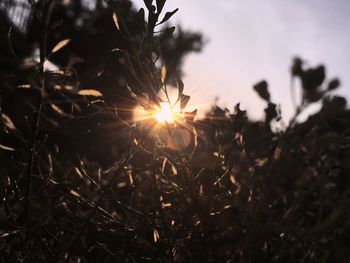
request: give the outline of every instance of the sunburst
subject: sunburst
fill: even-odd
[[[178,105],[172,106],[170,103],[166,102],[161,102],[159,108],[158,106],[153,115],[155,120],[159,123],[165,124],[166,123],[173,123],[180,119],[181,116],[179,107],[176,106]]]

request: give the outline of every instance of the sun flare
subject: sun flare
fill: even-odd
[[[183,119],[184,115],[181,109],[181,103],[178,97],[178,91],[174,88],[168,89],[166,94],[162,91],[159,92],[158,95],[161,101],[158,105],[151,103],[145,107],[140,105],[134,108],[133,113],[133,120],[137,122],[141,122],[148,121],[152,120],[159,124],[163,125],[167,123],[170,124],[174,124],[181,121]]]
[[[177,118],[178,120],[179,114],[179,113],[175,106],[172,109],[171,105],[167,102],[161,102],[159,107],[154,115],[155,120],[160,123],[164,124],[165,122],[170,123],[174,123]]]

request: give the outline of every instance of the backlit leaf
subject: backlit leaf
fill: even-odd
[[[194,147],[196,148],[198,144],[198,134],[194,126],[193,128],[192,131],[193,129],[194,139]]]
[[[15,151],[15,149],[11,147],[0,144],[0,149],[8,151]]]
[[[171,164],[171,168],[174,175],[178,175],[176,174],[178,173],[176,168],[174,164]]]
[[[114,12],[113,13],[113,20],[115,25],[118,30],[120,30],[118,18],[117,14]]]
[[[235,177],[232,175],[231,174],[229,178],[232,184],[235,185],[236,183]]]
[[[166,163],[167,162],[167,158],[165,157],[163,160],[162,167],[161,171],[164,172]]]
[[[70,194],[71,194],[76,197],[80,197],[80,194],[76,191],[72,189],[70,190]]]
[[[74,169],[76,173],[78,176],[78,177],[83,178],[83,176],[80,170],[78,169],[80,168],[75,167],[75,169]]]
[[[190,96],[182,94],[180,98],[180,106],[181,110],[185,108],[187,104],[190,99]]]
[[[193,122],[194,118],[195,118],[197,113],[197,109],[193,110],[195,111],[189,112],[185,112],[185,117],[186,121],[190,123]]]
[[[127,182],[121,182],[117,183],[117,188],[122,188],[127,186]]]
[[[164,64],[161,69],[161,82],[164,83],[165,81],[167,72],[166,67]]]
[[[162,208],[165,209],[163,208],[168,208],[172,206],[173,205],[169,202],[165,203],[162,203]]]
[[[79,95],[88,96],[101,97],[102,95],[102,93],[96,90],[91,89],[88,89],[84,90],[80,90],[78,93]]]
[[[154,229],[153,234],[153,239],[155,243],[158,242],[158,241],[160,237],[157,229]]]
[[[66,39],[59,42],[59,43],[55,45],[51,52],[52,53],[54,53],[58,51],[68,44],[71,40],[70,39]]]
[[[138,146],[140,144],[138,140],[135,138],[134,137],[133,141],[136,146]]]
[[[56,105],[54,104],[50,104],[51,108],[57,113],[60,115],[66,115],[63,110]]]
[[[5,126],[11,130],[14,130],[12,131],[16,130],[16,128],[13,122],[12,121],[6,114],[2,113],[2,118],[5,125]]]
[[[133,185],[134,182],[131,172],[128,174],[129,178],[130,185]]]

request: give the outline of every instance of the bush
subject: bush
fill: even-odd
[[[295,58],[291,70],[292,79],[299,79],[303,96],[300,105],[296,104],[295,115],[287,126],[281,118],[280,106],[272,102],[266,81],[259,82],[253,88],[266,103],[265,121],[252,122],[237,103],[233,113],[216,105],[203,119],[196,119],[196,112],[185,112],[191,97],[184,94],[184,85],[181,79],[181,61],[183,56],[193,49],[193,43],[202,43],[200,34],[188,34],[187,43],[180,48],[172,26],[161,27],[177,10],[161,15],[165,0],[145,1],[149,18],[145,21],[145,10],[133,11],[128,1],[110,2],[109,8],[102,7],[103,18],[109,21],[118,35],[100,49],[87,45],[87,61],[83,62],[73,55],[67,50],[78,50],[81,38],[59,41],[46,51],[46,44],[53,40],[49,38],[51,1],[38,14],[36,23],[40,25],[47,20],[47,28],[37,34],[41,36],[40,61],[33,65],[25,65],[23,60],[1,71],[1,119],[2,129],[0,138],[1,184],[0,258],[5,262],[282,262],[348,262],[350,258],[348,247],[349,235],[349,166],[350,111],[346,109],[346,99],[328,94],[340,85],[337,79],[325,82],[325,67],[305,68],[301,59]],[[322,109],[302,123],[295,121],[305,108],[317,101],[322,101]],[[171,102],[168,96],[170,83],[178,90],[178,98]],[[137,105],[145,118],[135,120],[130,117]],[[45,70],[48,58],[59,66],[55,71]],[[173,113],[159,116],[162,107]],[[103,54],[101,59],[93,54],[88,56],[89,52]],[[70,11],[61,7],[60,12]],[[172,61],[172,55],[180,59]]]

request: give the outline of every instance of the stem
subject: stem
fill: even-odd
[[[29,163],[27,172],[26,185],[25,195],[24,199],[25,203],[24,211],[25,219],[25,226],[28,226],[29,218],[29,199],[30,195],[31,181],[33,170],[34,162],[36,151],[36,141],[40,123],[40,119],[42,108],[42,101],[39,106],[39,108],[36,115],[36,120],[32,136],[30,152]]]
[[[161,221],[163,225],[165,235],[167,236],[167,239],[166,243],[168,247],[169,253],[170,262],[174,262],[174,256],[173,258],[171,239],[170,232],[166,221],[162,206],[162,202],[160,200],[160,195],[159,190],[157,184],[156,171],[154,171],[154,176],[153,176],[155,192],[155,196],[156,202],[158,205],[159,212]],[[153,224],[156,225],[156,223]]]
[[[77,242],[87,228],[88,224],[94,213],[99,207],[109,188],[111,187],[115,180],[115,176],[111,176],[107,182],[106,186],[102,189],[102,192],[98,197],[96,201],[91,209],[88,213],[86,219],[81,228],[71,239],[64,247],[64,249],[68,249],[69,254],[70,253],[74,243]],[[135,148],[131,148],[131,150],[129,150],[128,156],[126,156],[124,160],[120,160],[117,165],[118,166],[116,170],[113,172],[116,174],[123,170],[125,165],[132,157],[135,150]]]
[[[32,135],[29,160],[27,173],[25,194],[24,199],[25,205],[24,209],[25,223],[26,228],[29,222],[29,211],[30,201],[29,203],[31,188],[31,180],[33,172],[33,169],[36,152],[37,145],[36,144],[40,122],[41,115],[43,103],[43,96],[45,93],[45,80],[44,63],[46,58],[47,40],[47,30],[48,26],[55,3],[56,2],[52,0],[48,2],[45,12],[45,15],[43,21],[43,26],[41,34],[40,45],[40,72],[39,72],[41,92],[40,97],[40,101],[38,109],[36,113],[34,127]],[[26,237],[27,239],[27,232]]]

